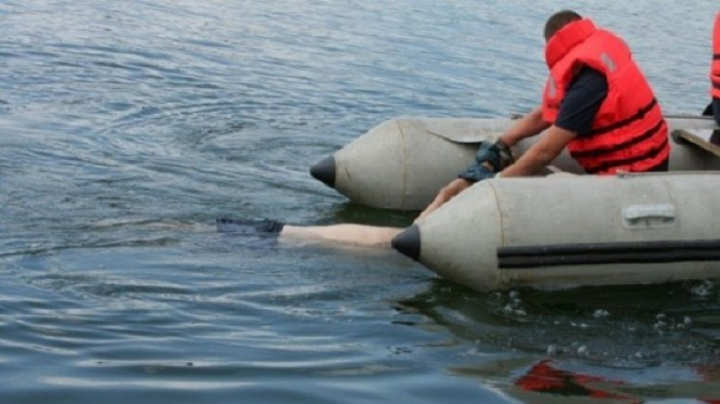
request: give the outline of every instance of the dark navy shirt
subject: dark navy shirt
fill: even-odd
[[[590,134],[595,116],[601,105],[607,96],[608,92],[608,86],[606,78],[603,74],[598,71],[588,67],[584,67],[573,80],[567,90],[564,98],[560,106],[557,118],[554,125],[563,129],[574,132],[579,136],[584,136]]]
[[[608,86],[606,77],[600,72],[585,66],[572,81],[560,106],[558,114],[554,125],[563,129],[576,133],[580,137],[590,135],[595,116],[608,93]],[[667,159],[655,167],[653,167],[647,171],[667,171],[669,161]]]

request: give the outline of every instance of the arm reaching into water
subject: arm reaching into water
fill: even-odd
[[[538,106],[520,119],[513,125],[505,131],[499,139],[499,143],[506,147],[511,146],[524,139],[538,134],[550,126],[542,117],[542,107]],[[460,178],[455,179],[446,186],[441,189],[436,197],[426,209],[418,216],[417,220],[421,219],[433,212],[450,200],[472,185],[480,179],[471,180],[463,173]],[[468,172],[476,168],[483,163],[477,162],[468,168]]]

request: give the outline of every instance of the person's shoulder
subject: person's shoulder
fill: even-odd
[[[605,76],[601,71],[589,66],[585,65],[583,65],[580,69],[576,77],[592,77],[605,79]]]
[[[574,78],[571,87],[581,87],[595,89],[600,89],[607,88],[607,79],[604,73],[598,70],[588,66],[582,66]]]

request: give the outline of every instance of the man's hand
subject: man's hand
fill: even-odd
[[[500,141],[493,143],[485,141],[480,144],[480,148],[477,154],[475,163],[471,165],[463,172],[459,174],[459,177],[473,183],[492,178],[497,174],[513,163],[514,159],[508,146]]]
[[[449,183],[448,185],[441,189],[436,197],[433,201],[418,217],[416,221],[425,217],[434,211],[464,190],[473,185],[473,182],[460,178],[458,178]]]
[[[492,172],[497,173],[514,163],[514,158],[509,147],[500,140],[493,143],[486,141],[481,142],[476,158],[477,163],[485,166]]]

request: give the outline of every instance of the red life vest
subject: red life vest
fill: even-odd
[[[585,66],[601,72],[607,79],[608,93],[594,118],[591,133],[576,136],[567,146],[571,154],[589,174],[614,174],[619,171],[634,172],[644,172],[660,165],[669,157],[668,128],[659,105],[649,84],[637,65],[632,59],[632,54],[624,41],[609,31],[598,29],[588,18],[569,23],[557,32],[548,42],[546,48],[546,61],[551,73],[544,91],[543,108],[543,117],[547,122],[554,123],[567,89],[580,68]]]
[[[713,55],[711,67],[711,72],[710,76],[712,85],[711,88],[711,95],[715,98],[720,98],[720,11],[716,16],[714,25],[713,36]]]

